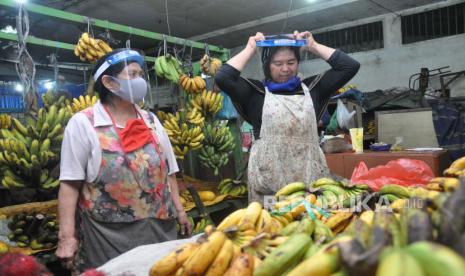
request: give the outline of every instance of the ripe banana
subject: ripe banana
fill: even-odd
[[[229,269],[225,272],[224,276],[239,276],[237,275],[246,276],[250,276],[254,275],[254,264],[255,258],[251,255],[246,253],[242,253],[233,260]],[[218,275],[223,275],[221,274],[215,274]]]
[[[80,61],[85,61],[93,63],[97,60],[102,57],[106,54],[112,51],[112,48],[106,43],[103,40],[95,39],[86,32],[84,32],[79,39],[74,49],[74,54],[82,60]]]
[[[188,243],[183,245],[177,249],[153,264],[150,270],[150,276],[164,276],[173,275],[184,263],[189,257],[193,255],[200,245],[199,243]]]
[[[304,191],[306,187],[305,183],[301,182],[294,182],[286,185],[276,192],[275,197],[278,198],[282,196],[286,196],[291,194],[295,192]]]
[[[227,271],[234,254],[234,245],[232,241],[228,239],[226,239],[223,246],[205,274],[207,276],[211,276],[222,275]],[[243,274],[238,274],[241,275]]]

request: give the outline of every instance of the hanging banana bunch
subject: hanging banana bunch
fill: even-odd
[[[48,110],[43,108],[39,109],[36,121],[29,119],[25,125],[16,118],[12,118],[12,130],[0,129],[0,167],[2,167],[4,176],[2,180],[2,186],[8,189],[14,189],[28,187],[39,187],[47,190],[56,189],[59,185],[59,180],[50,175],[50,171],[59,164],[59,160],[64,128],[71,116],[65,107],[59,108],[55,105],[51,105]]]
[[[92,107],[98,100],[97,96],[92,96],[92,97],[88,95],[84,96],[80,95],[79,98],[73,98],[73,99],[72,103],[67,105],[66,107],[68,111],[70,114],[74,114],[89,107]]]
[[[191,106],[196,108],[201,111],[204,117],[209,116],[213,118],[221,109],[223,104],[223,96],[218,92],[209,91],[203,90],[201,94],[196,94],[190,103]]]
[[[185,118],[185,114],[181,114],[180,112],[176,112],[174,115],[170,113],[163,113],[167,115],[162,115],[161,111],[156,113],[159,117],[164,117],[163,123],[162,123],[169,138],[173,148],[175,154],[177,159],[183,160],[185,156],[190,149],[195,150],[201,148],[204,135],[200,126],[193,126],[189,127],[188,125],[181,117]]]
[[[215,175],[219,175],[219,169],[224,166],[229,162],[229,157],[233,150],[235,145],[234,138],[228,126],[227,126],[216,121],[212,124],[207,124],[204,128],[205,138],[203,142],[204,146],[200,149],[199,154],[199,158],[202,165],[209,168],[213,169]]]
[[[102,57],[106,54],[112,51],[112,48],[105,42],[103,40],[95,39],[86,32],[84,32],[80,38],[74,49],[74,54],[82,60],[80,61],[93,63]]]
[[[186,118],[188,122],[194,125],[202,127],[204,126],[205,118],[200,110],[195,107],[196,106],[190,106],[186,115]]]
[[[174,83],[178,84],[180,80],[180,77],[183,73],[181,66],[181,62],[171,55],[167,54],[168,55],[163,55],[156,58],[155,65],[155,71],[157,76],[163,78],[167,79]]]
[[[210,76],[214,76],[219,69],[222,65],[222,61],[220,59],[216,58],[209,57],[206,53],[200,60],[200,63],[201,71],[205,74]]]
[[[198,76],[191,78],[187,75],[183,74],[184,75],[181,75],[179,80],[179,84],[183,89],[185,92],[193,94],[197,93],[201,93],[205,88],[206,90],[206,83],[204,79],[202,77]]]

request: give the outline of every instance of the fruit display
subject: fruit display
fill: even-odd
[[[163,78],[167,79],[173,83],[178,84],[180,81],[180,76],[184,74],[181,67],[181,62],[178,60],[173,56],[169,54],[165,54],[167,55],[158,56],[156,59],[155,64],[155,71],[157,76]]]
[[[206,89],[206,82],[202,77],[198,76],[192,77],[192,78],[185,74],[182,74],[179,79],[179,84],[183,89],[185,91],[192,94],[199,93]]]
[[[204,135],[200,126],[192,125],[188,125],[185,120],[187,114],[182,114],[178,110],[175,114],[160,112],[157,112],[157,116],[160,120],[169,138],[173,148],[175,154],[177,159],[182,160],[184,159],[184,157],[190,149],[195,150],[201,148]]]
[[[220,59],[211,57],[209,55],[205,54],[200,60],[200,63],[201,71],[205,74],[210,76],[214,76],[219,69],[222,65],[222,61]]]
[[[244,262],[241,266],[235,267],[233,271],[242,271],[240,275],[429,275],[462,275],[465,270],[465,213],[462,208],[465,197],[465,187],[456,178],[435,178],[427,185],[420,187],[405,187],[397,185],[385,185],[378,193],[374,193],[365,185],[353,185],[328,178],[323,178],[310,183],[296,182],[288,184],[275,194],[275,201],[265,209],[257,202],[250,203],[247,208],[236,210],[228,216],[215,228],[207,228],[204,235],[194,243],[186,244],[153,264],[150,275],[227,275],[237,263]],[[223,182],[230,183],[230,179]]]
[[[59,164],[59,160],[64,128],[71,115],[65,107],[59,108],[55,105],[51,105],[47,110],[44,108],[39,109],[36,120],[30,116],[26,117],[26,125],[16,118],[12,119],[12,125],[11,129],[0,129],[0,160],[1,172],[3,176],[2,182],[2,186],[8,189],[14,189],[27,187],[38,188],[49,190],[57,188],[59,184],[59,180],[52,175],[51,171]]]
[[[200,93],[196,94],[190,102],[191,106],[196,108],[201,111],[204,117],[209,117],[213,118],[222,108],[223,104],[223,96],[218,92],[204,90]]]
[[[51,249],[56,247],[58,240],[58,223],[56,214],[30,213],[32,214],[18,214],[11,217],[8,224],[9,233],[7,236],[10,242],[13,242],[18,247],[29,247],[33,250]]]
[[[98,39],[94,39],[88,32],[84,32],[79,39],[74,49],[74,53],[81,61],[93,63],[102,57],[106,54],[112,51],[112,49],[105,41]]]
[[[240,181],[234,181],[234,180],[230,178],[226,178],[221,181],[218,186],[218,190],[219,190],[221,194],[223,194],[235,197],[246,196],[247,194],[247,184]]]
[[[234,142],[234,138],[228,126],[217,121],[205,125],[204,130],[205,138],[203,141],[203,146],[200,150],[198,156],[201,164],[206,167],[210,168],[214,170],[214,175],[219,175],[219,169],[224,166],[229,162],[229,157],[233,150],[235,145]]]

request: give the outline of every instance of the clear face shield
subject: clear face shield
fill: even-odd
[[[96,80],[111,66],[123,62],[124,66],[123,70],[116,76],[110,76],[115,84],[111,90],[115,94],[124,100],[136,104],[144,102],[144,99],[149,89],[149,82],[144,70],[144,61],[142,56],[137,52],[133,50],[125,50],[108,57],[106,60],[99,68],[94,75],[94,80]]]

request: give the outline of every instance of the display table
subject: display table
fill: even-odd
[[[430,166],[436,177],[442,175],[442,172],[451,164],[447,150],[433,151],[398,151],[394,152],[384,151],[373,151],[365,150],[364,153],[356,154],[351,152],[345,153],[339,153],[325,154],[328,166],[331,172],[340,176],[350,179],[354,169],[363,160],[369,169],[380,165],[384,165],[392,160],[403,158],[422,160]]]

